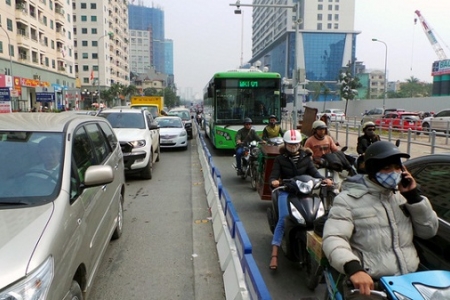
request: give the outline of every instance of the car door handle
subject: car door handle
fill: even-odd
[[[117,170],[118,170],[119,166],[118,162],[116,165],[115,163],[114,169]]]
[[[107,186],[105,185],[104,185],[100,188],[104,191],[106,191]]]

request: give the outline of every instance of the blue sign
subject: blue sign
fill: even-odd
[[[43,92],[39,93],[36,93],[36,101],[39,102],[51,102],[55,100],[55,94],[51,92]]]
[[[10,90],[10,88],[8,87],[1,87],[0,90],[0,101],[11,101]]]

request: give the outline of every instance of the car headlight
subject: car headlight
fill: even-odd
[[[30,273],[27,277],[10,287],[0,292],[0,299],[11,300],[31,300],[46,299],[48,291],[52,281],[54,274],[54,260],[51,255],[45,262],[36,269]]]
[[[182,131],[179,136],[182,137],[187,135],[187,132],[186,131]]]
[[[138,148],[145,147],[146,145],[146,141],[144,140],[138,140],[134,141],[130,141],[129,143],[134,147],[132,148]]]

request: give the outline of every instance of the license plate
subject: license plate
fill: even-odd
[[[163,144],[166,144],[173,143],[173,140],[161,140],[162,145]]]

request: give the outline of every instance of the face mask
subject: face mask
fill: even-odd
[[[298,144],[286,144],[286,148],[289,152],[294,153],[295,153],[300,149],[300,145]]]
[[[385,173],[379,173],[381,172],[376,173],[376,178],[379,183],[384,187],[388,189],[395,189],[400,182],[401,180],[401,172],[397,172],[393,171],[395,172]]]

